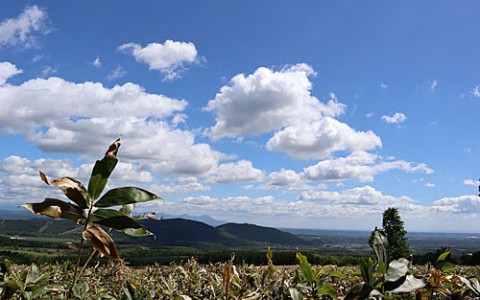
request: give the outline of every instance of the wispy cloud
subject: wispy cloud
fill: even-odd
[[[100,68],[101,66],[101,62],[99,57],[97,56],[93,62],[92,61],[92,65],[96,68]]]
[[[0,25],[0,46],[20,46],[25,48],[29,48],[39,46],[38,37],[47,34],[50,30],[47,24],[47,13],[36,5],[29,6],[17,17],[4,20]]]
[[[385,115],[380,118],[387,123],[392,124],[399,124],[404,122],[407,118],[405,114],[404,113],[396,112],[395,114],[391,116]]]
[[[107,79],[110,80],[114,80],[119,79],[124,77],[127,73],[123,67],[122,66],[118,66],[117,68],[113,70],[107,75]]]
[[[437,88],[438,81],[435,79],[432,80],[428,82],[429,87],[432,92],[435,92],[436,86]]]
[[[0,86],[4,84],[11,77],[22,73],[23,72],[22,70],[17,68],[14,64],[7,62],[0,62]]]

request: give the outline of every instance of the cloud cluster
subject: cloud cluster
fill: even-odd
[[[253,167],[252,162],[244,160],[241,160],[237,162],[228,163],[224,163],[212,169],[208,176],[206,183],[212,183],[219,184],[241,182],[257,182],[262,180],[264,176],[263,171]]]
[[[284,152],[294,158],[303,159],[323,158],[329,156],[332,152],[347,150],[353,151],[362,150],[370,150],[382,145],[380,138],[370,131],[366,132],[355,131],[346,124],[334,119],[345,112],[345,105],[338,102],[335,95],[331,93],[331,98],[326,104],[311,95],[312,84],[309,77],[315,74],[312,68],[304,63],[286,67],[278,71],[273,70],[263,67],[259,68],[249,75],[240,74],[233,77],[229,85],[223,86],[212,101],[211,99],[204,110],[215,113],[217,123],[209,129],[209,134],[214,140],[226,137],[235,138],[243,135],[273,133],[273,135],[267,143],[267,149]]]
[[[405,114],[404,113],[396,112],[395,114],[391,116],[385,115],[380,118],[387,123],[392,124],[399,124],[405,122],[407,118]]]
[[[38,36],[47,34],[49,31],[47,24],[47,16],[46,12],[35,5],[29,6],[17,17],[4,20],[0,25],[0,46],[20,46],[26,48],[36,47],[38,44]]]
[[[362,151],[357,151],[346,157],[328,159],[321,161],[315,165],[306,168],[302,171],[307,179],[321,181],[329,181],[358,180],[361,182],[369,182],[373,181],[375,175],[396,169],[405,171],[410,173],[415,172],[422,172],[428,174],[432,174],[433,170],[423,163],[418,164],[401,160],[386,161],[382,157]]]
[[[9,78],[16,75],[20,74],[24,71],[20,69],[19,69],[13,64],[9,62],[0,62],[0,86],[4,85]]]
[[[151,43],[144,47],[135,43],[130,43],[124,44],[118,47],[118,50],[133,55],[136,61],[147,64],[150,70],[156,70],[162,72],[167,80],[171,80],[179,77],[184,65],[194,63],[197,61],[197,50],[194,44],[189,42],[182,42],[167,40],[163,44],[157,43]]]
[[[156,172],[180,174],[198,174],[205,173],[218,164],[221,154],[211,149],[209,145],[195,142],[195,136],[193,132],[177,128],[170,121],[185,109],[187,102],[183,100],[173,99],[162,95],[146,93],[142,87],[132,83],[106,88],[100,83],[89,82],[79,83],[70,82],[56,77],[45,79],[33,79],[18,85],[0,85],[0,125],[6,132],[26,135],[29,140],[34,142],[43,150],[49,152],[63,152],[98,155],[102,153],[109,142],[121,134],[129,145],[121,150],[123,158],[149,164],[150,168]]]

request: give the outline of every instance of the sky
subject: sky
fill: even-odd
[[[278,227],[369,230],[381,225],[382,212],[389,207],[397,207],[408,231],[478,232],[480,217],[479,177],[480,43],[478,37],[480,4],[476,1],[278,1],[92,1],[33,1],[3,0],[0,7],[0,202],[3,209],[20,210],[19,205],[51,197],[62,198],[61,191],[45,185],[37,174],[41,169],[51,180],[69,175],[87,183],[93,164],[116,138],[121,136],[120,161],[107,187],[138,186],[154,192],[165,200],[137,205],[137,210],[172,215],[210,216],[218,220]]]

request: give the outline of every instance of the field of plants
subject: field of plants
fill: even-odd
[[[134,237],[152,235],[137,220],[144,218],[155,218],[150,215],[133,216],[133,210],[136,203],[158,199],[157,195],[136,187],[115,188],[103,193],[109,177],[118,162],[117,154],[121,139],[117,139],[108,149],[103,158],[95,163],[87,187],[74,178],[64,177],[50,181],[44,173],[40,172],[40,178],[45,184],[59,188],[71,202],[50,198],[38,203],[28,203],[22,206],[35,214],[74,221],[79,227],[81,234],[79,243],[67,241],[67,246],[75,251],[75,256],[69,256],[62,262],[25,265],[12,264],[6,256],[0,262],[0,299],[170,299],[174,300],[203,299],[341,299],[350,300],[373,299],[480,299],[479,271],[477,267],[456,267],[449,259],[452,253],[449,249],[439,254],[435,261],[421,267],[413,266],[403,224],[396,208],[389,208],[384,212],[382,229],[375,228],[370,237],[369,243],[375,253],[374,257],[360,257],[356,267],[339,267],[335,265],[311,265],[307,257],[297,250],[295,254],[297,266],[275,265],[275,256],[269,247],[265,254],[266,262],[262,267],[237,263],[234,254],[223,263],[211,264],[199,264],[194,257],[183,263],[166,266],[154,265],[141,268],[128,267],[120,255],[111,233],[116,230]],[[21,240],[24,244],[45,243],[45,240]],[[57,249],[51,248],[47,254],[52,256]]]
[[[85,269],[73,289],[71,299],[177,299],[181,300],[194,299],[367,299],[479,299],[479,268],[454,266],[442,261],[442,256],[434,265],[413,266],[391,263],[386,273],[370,259],[361,260],[360,266],[351,267],[323,266],[311,266],[301,252],[296,253],[300,263],[296,266],[275,266],[272,262],[275,256],[271,251],[267,252],[269,264],[265,266],[257,266],[234,263],[234,258],[225,263],[209,264],[200,264],[193,258],[182,264],[166,266],[154,265],[141,268],[126,267],[121,261],[93,265]],[[7,261],[3,261],[1,269],[3,280],[1,299],[65,299],[73,276],[73,265],[70,261],[47,265],[9,265]]]

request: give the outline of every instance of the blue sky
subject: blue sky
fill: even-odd
[[[474,1],[451,2],[447,1],[301,1],[149,1],[137,2],[97,1],[65,2],[7,0],[0,5],[0,200],[4,208],[15,209],[24,202],[40,201],[45,197],[61,197],[59,191],[46,187],[38,178],[39,169],[52,179],[69,175],[87,181],[93,163],[113,140],[122,135],[121,161],[109,186],[136,185],[156,192],[167,201],[141,205],[137,209],[169,214],[209,215],[220,220],[255,223],[269,226],[344,229],[370,229],[379,224],[385,207],[398,207],[409,231],[474,231],[480,217],[480,199],[477,195],[480,94],[480,44],[477,39],[480,22],[477,15],[480,5]]]

